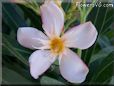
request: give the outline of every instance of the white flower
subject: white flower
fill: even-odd
[[[17,35],[17,39],[19,43],[23,46],[27,48],[34,49],[39,49],[34,52],[31,55],[29,59],[30,67],[30,72],[33,78],[34,77],[36,79],[48,69],[53,62],[57,59],[59,60],[60,70],[60,72],[64,78],[70,82],[75,83],[80,83],[84,81],[89,71],[88,67],[87,67],[76,53],[69,49],[69,48],[73,48],[86,49],[93,45],[97,37],[97,33],[96,29],[92,23],[90,22],[85,23],[72,28],[62,35],[61,33],[64,27],[64,16],[62,11],[54,2],[50,2],[42,5],[40,9],[41,9],[41,15],[43,23],[43,28],[45,32],[45,34],[40,31],[37,29],[30,27],[20,27],[18,30]]]

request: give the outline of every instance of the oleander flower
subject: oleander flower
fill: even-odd
[[[41,16],[43,25],[44,33],[35,28],[31,27],[20,27],[17,32],[17,39],[19,43],[23,46],[27,48],[34,49],[37,51],[33,52],[29,58],[30,70],[30,72],[33,78],[37,79],[42,74],[50,67],[53,62],[57,59],[59,60],[59,64],[60,72],[63,77],[70,82],[75,83],[80,83],[84,81],[89,71],[88,67],[85,64],[77,54],[70,49],[71,48],[86,49],[93,45],[97,37],[97,31],[95,27],[90,21],[83,24],[81,24],[72,28],[63,34],[62,33],[64,26],[64,15],[61,9],[53,2],[48,2],[50,3],[44,3],[40,8],[41,12]]]

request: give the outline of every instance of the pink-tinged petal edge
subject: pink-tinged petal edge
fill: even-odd
[[[36,79],[40,77],[39,76],[45,72],[51,65],[56,59],[56,56],[52,55],[50,51],[48,50],[36,50],[38,51],[33,52],[29,58],[30,70],[30,74],[31,72],[32,77]]]
[[[86,49],[93,45],[97,38],[98,33],[94,25],[90,22],[85,22],[87,23],[81,24],[72,28],[65,33],[62,37],[62,39],[66,40],[65,41],[65,43],[66,47],[73,48]]]
[[[64,15],[62,10],[52,1],[51,1],[47,3],[45,3],[40,7],[41,13],[41,14],[43,25],[44,30],[49,37],[53,36],[57,35],[55,36],[60,36],[61,33],[64,25]]]
[[[67,50],[62,54],[62,57],[60,63],[60,70],[61,74],[64,78],[65,79],[72,83],[81,83],[85,80],[87,75],[89,71],[88,67],[84,64],[86,63],[82,63],[84,62],[79,58],[79,56],[74,53],[74,52],[69,49],[65,49]]]
[[[17,39],[19,43],[23,46],[27,48],[33,49],[37,49],[35,47],[39,48],[37,47],[43,47],[44,45],[42,41],[45,41],[43,40],[47,41],[48,39],[48,37],[43,33],[37,29],[32,27],[20,27],[17,32]]]

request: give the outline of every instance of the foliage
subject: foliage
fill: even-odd
[[[63,79],[59,72],[58,62],[56,61],[38,80],[34,80],[31,76],[29,72],[28,59],[30,55],[33,51],[25,48],[18,44],[16,37],[16,35],[18,27],[27,26],[31,26],[39,29],[42,30],[42,24],[40,15],[39,15],[33,10],[23,5],[11,3],[3,3],[2,12],[3,17],[2,20],[2,41],[3,39],[2,46],[2,57],[3,71],[2,69],[3,75],[2,84],[48,84],[46,85],[53,84],[57,84],[61,85],[66,84],[72,84]],[[94,7],[87,17],[87,20],[85,21],[92,21],[94,25],[95,25],[97,29],[99,34],[96,42],[92,47],[86,50],[83,50],[82,57],[82,58],[86,64],[88,64],[90,70],[88,75],[86,81],[81,84],[114,84],[114,82],[112,81],[114,78],[113,70],[113,66],[114,60],[113,59],[114,53],[113,55],[114,49],[114,29],[112,25],[113,21],[114,13],[114,8],[98,7]],[[66,29],[75,25],[79,24],[79,19],[73,14],[74,15],[70,17],[74,17],[73,19],[71,18],[66,18],[65,25],[65,27]],[[72,7],[71,3],[62,3],[62,6],[65,11],[66,15],[66,17],[69,11]],[[74,10],[73,13],[76,13]]]

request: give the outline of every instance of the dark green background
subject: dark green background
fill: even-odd
[[[2,21],[2,42],[3,46],[2,47],[2,60],[3,68],[2,72],[3,72],[2,80],[2,84],[47,84],[45,85],[54,84],[60,85],[63,84],[72,84],[63,79],[59,72],[59,69],[58,62],[55,62],[41,77],[37,80],[33,79],[30,74],[29,72],[28,59],[30,55],[33,51],[25,48],[18,44],[17,40],[16,39],[16,33],[18,28],[20,27],[27,26],[31,26],[39,29],[42,30],[42,26],[41,17],[38,15],[32,10],[22,5],[16,4],[6,3],[2,3],[2,16],[3,14]],[[84,84],[114,84],[114,82],[111,80],[114,80],[114,74],[113,67],[114,59],[113,61],[114,53],[114,19],[113,21],[114,15],[114,8],[95,7],[88,16],[87,21],[92,21],[92,22],[96,27],[98,31],[98,36],[97,40],[93,46],[86,50],[83,50],[82,60],[89,66],[90,71],[85,82],[81,83]],[[66,13],[70,8],[70,3],[63,3],[62,5]],[[76,20],[68,27],[76,26],[75,25],[79,24],[79,22],[80,21]],[[69,19],[65,24],[69,21],[71,21],[71,19]],[[74,18],[76,17],[75,15]]]

